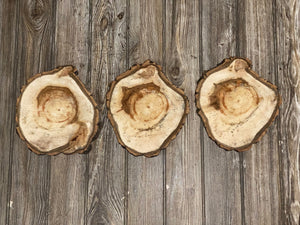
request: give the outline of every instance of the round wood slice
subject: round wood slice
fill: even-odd
[[[205,73],[203,77],[198,83],[196,90],[196,103],[199,115],[201,116],[209,136],[221,147],[227,150],[231,150],[244,151],[250,149],[252,144],[258,142],[262,136],[266,133],[267,128],[271,125],[278,113],[281,102],[281,98],[279,94],[276,86],[266,81],[251,69],[251,63],[249,59],[243,58],[230,58],[224,60],[221,64]]]
[[[174,139],[181,128],[189,111],[188,100],[183,91],[172,84],[163,73],[160,66],[148,60],[142,64],[131,67],[131,69],[120,75],[111,83],[111,87],[107,94],[107,99],[108,117],[110,120],[120,144],[126,148],[131,153],[136,156],[143,155],[147,157],[151,157],[159,154],[160,150],[166,148],[172,139]]]
[[[17,131],[22,140],[24,140],[29,148],[34,152],[38,154],[42,154],[55,155],[60,153],[69,154],[77,152],[82,153],[86,151],[97,131],[98,127],[99,113],[97,105],[91,95],[86,89],[82,83],[76,75],[77,71],[75,67],[71,66],[67,66],[57,68],[51,71],[41,73],[33,76],[21,90],[21,94],[17,101],[17,112],[16,117],[17,127]]]

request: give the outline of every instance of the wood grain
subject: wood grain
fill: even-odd
[[[91,151],[88,156],[88,172],[89,176],[88,185],[87,218],[87,224],[112,224],[116,225],[125,223],[125,206],[127,197],[125,182],[126,184],[126,161],[125,150],[119,145],[107,116],[107,112],[105,102],[109,84],[119,74],[126,70],[126,17],[127,13],[125,0],[116,2],[107,0],[101,1],[96,0],[92,1],[91,14],[91,57],[90,61],[91,65],[91,89],[95,96],[96,100],[99,104],[100,114],[100,134]]]
[[[135,0],[77,0],[73,1],[27,0],[3,0],[0,5],[0,143],[2,147],[0,154],[0,224],[11,225],[30,224],[45,225],[70,224],[126,224],[131,225],[172,224],[244,224],[285,224],[298,225],[300,221],[300,136],[300,4],[298,0],[264,0],[260,1],[232,0],[177,0],[170,1],[162,0],[139,1]],[[79,77],[93,94],[100,108],[100,132],[88,155],[38,156],[28,150],[15,131],[15,103],[21,87],[33,74],[67,64],[73,64],[79,69]],[[245,153],[229,152],[219,148],[207,135],[200,118],[195,111],[194,94],[196,83],[203,72],[215,66],[225,58],[233,55],[247,57],[253,61],[253,69],[264,78],[277,85],[283,100],[279,115],[262,140]],[[132,64],[141,63],[148,58],[161,65],[168,78],[177,86],[184,89],[190,100],[191,111],[183,128],[165,151],[155,158],[135,157],[127,153],[118,143],[106,115],[105,98],[109,83],[119,74],[127,70]]]
[[[200,141],[200,119],[196,112],[196,108],[194,102],[194,94],[199,77],[200,61],[200,27],[199,20],[201,7],[197,1],[167,1],[166,8],[166,74],[174,84],[183,89],[190,100],[190,111],[185,124],[175,140],[171,143],[166,152],[166,220],[166,224],[178,225],[191,224],[202,224],[203,217],[202,194],[202,175],[204,171],[202,171],[202,147]]]
[[[240,172],[239,153],[232,151],[226,151],[218,147],[212,140],[208,138],[207,133],[201,125],[201,145],[203,149],[204,165],[204,191],[205,217],[204,224],[242,224],[242,208],[241,210],[242,201],[240,181]],[[236,46],[236,37],[237,31],[236,27],[237,19],[237,1],[224,1],[214,0],[212,1],[204,1],[202,4],[202,26],[201,30],[202,50],[201,70],[207,70],[215,66],[225,58],[237,55]]]
[[[139,224],[156,225],[163,224],[163,216],[164,212],[163,207],[163,167],[164,163],[163,153],[160,153],[160,155],[153,158],[135,157],[130,154],[128,156],[128,219],[127,224]],[[163,61],[163,48],[162,44],[163,32],[163,19],[162,1],[157,0],[143,1],[133,0],[128,2],[128,6],[130,11],[128,24],[129,28],[129,65],[131,65],[144,62],[145,60],[149,59],[161,65]]]
[[[40,157],[27,149],[26,145],[17,137],[13,144],[12,173],[12,185],[9,200],[11,205],[10,210],[10,217],[9,222],[12,224],[47,224],[48,214],[49,181],[50,175],[49,170],[50,162],[47,156]],[[52,49],[53,45],[52,36],[53,38],[53,29],[54,25],[51,20],[54,10],[54,5],[49,1],[37,1],[27,0],[18,2],[18,8],[17,15],[19,15],[18,26],[17,24],[18,34],[17,50],[15,53],[15,58],[16,76],[14,80],[18,86],[16,91],[17,97],[20,93],[21,87],[26,84],[26,80],[36,73],[50,69],[53,65]],[[34,210],[39,209],[38,213]]]
[[[298,0],[284,1],[279,1],[275,1],[274,10],[275,28],[274,33],[275,39],[275,67],[277,76],[277,80],[283,101],[277,125],[277,129],[279,133],[279,138],[277,142],[279,147],[278,151],[280,172],[279,170],[280,184],[280,199],[278,199],[280,206],[281,224],[290,224],[295,225],[300,223],[300,147],[300,63],[300,42],[299,38],[300,32],[300,4]]]
[[[18,6],[15,1],[6,1],[0,4],[0,54],[0,75],[1,79],[0,98],[0,143],[1,147],[0,156],[0,204],[1,208],[0,215],[0,224],[8,224],[9,219],[10,207],[12,207],[10,204],[11,180],[12,160],[12,149],[14,144],[14,140],[18,140],[15,134],[14,120],[14,116],[16,96],[18,92],[16,83],[15,82],[16,77],[15,53],[17,49],[16,43],[18,38],[17,25],[19,19],[17,14]]]
[[[85,223],[85,207],[87,195],[87,179],[86,166],[87,156],[78,154],[70,155],[65,155],[61,154],[51,158],[51,169],[49,201],[49,209],[48,224],[76,224],[80,225]],[[89,29],[89,0],[78,0],[74,1],[57,1],[56,11],[55,42],[55,65],[66,65],[70,64],[76,66],[79,71],[79,77],[84,84],[88,79],[88,51]]]
[[[269,127],[266,135],[262,138],[258,144],[252,146],[251,150],[242,154],[242,184],[244,187],[244,191],[242,194],[244,197],[244,206],[246,224],[283,224],[281,220],[279,203],[278,199],[279,193],[279,169],[278,165],[279,161],[278,156],[278,133],[276,129],[276,120],[274,124]],[[274,38],[270,38],[270,34],[274,33],[273,22],[273,18],[272,9],[273,11],[272,1],[267,0],[263,1],[245,1],[243,8],[243,12],[240,16],[241,19],[237,27],[244,27],[242,35],[238,40],[240,44],[240,53],[249,58],[252,62],[253,66],[253,70],[257,72],[260,76],[272,83],[276,84],[275,69],[273,65],[274,61]]]

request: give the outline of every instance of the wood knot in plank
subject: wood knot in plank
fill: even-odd
[[[124,15],[124,12],[122,12],[117,15],[117,16],[119,19],[119,20],[123,19]]]
[[[23,13],[24,18],[24,22],[26,26],[30,30],[34,32],[42,31],[47,22],[47,20],[50,14],[49,13],[47,9],[50,6],[46,5],[43,1],[30,1],[30,2],[24,5],[24,15]]]
[[[107,17],[104,16],[101,20],[100,25],[101,31],[105,31],[106,30],[108,25],[108,21]]]

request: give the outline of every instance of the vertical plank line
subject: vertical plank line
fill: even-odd
[[[11,146],[9,150],[10,151],[9,156],[9,160],[8,177],[7,181],[8,181],[7,187],[6,216],[6,225],[10,225],[9,217],[10,219],[10,210],[11,208],[9,206],[11,194],[12,184],[12,171],[13,153],[12,148],[14,141],[14,136],[12,136],[10,140],[10,146]],[[16,13],[16,24],[15,22],[16,30],[15,28],[16,33],[15,38],[15,47],[14,51],[15,61],[18,62],[19,56],[17,53],[18,49],[19,26],[20,16],[20,1],[18,0],[17,3],[15,11]],[[17,72],[17,64],[14,64],[13,73],[13,79],[16,80]],[[12,134],[15,127],[14,128],[15,123],[12,122],[11,125],[10,130],[10,134]],[[12,98],[14,102],[16,102],[17,96],[16,92],[14,92]],[[13,82],[13,89],[16,90],[17,88],[17,82]],[[15,106],[14,108],[10,110],[13,112],[15,111]],[[15,120],[15,116],[14,115],[13,120]]]
[[[244,170],[244,154],[243,152],[239,152],[239,161],[240,179],[240,183],[241,203],[241,219],[242,225],[244,225],[246,224],[245,217],[245,199],[244,175],[245,171]],[[239,0],[236,0],[236,17],[235,24],[236,48],[236,56],[241,56],[242,54],[240,43],[241,38],[239,32],[236,32],[241,29],[240,24],[244,24],[239,22],[242,18],[241,19],[239,12],[244,12],[242,11],[244,10],[240,11],[240,4],[241,4]]]
[[[235,28],[236,32],[235,30],[236,44],[236,56],[240,56],[241,54],[240,49],[240,45],[239,41],[240,41],[239,35],[239,31],[238,33],[237,31],[239,27],[240,18],[239,13],[239,0],[236,0],[235,6],[236,4],[236,12],[235,10],[236,17],[235,24]]]
[[[162,55],[163,53],[162,60],[162,65],[164,70],[166,71],[166,29],[166,0],[161,0],[163,1],[162,10],[162,17],[163,15],[162,22],[163,26],[162,35],[162,50],[163,48]],[[163,224],[166,225],[167,223],[167,214],[166,210],[167,206],[166,179],[166,162],[167,164],[166,155],[166,150],[164,150],[163,153],[163,195]]]
[[[245,201],[244,194],[245,196],[244,185],[244,159],[243,152],[240,152],[239,155],[239,159],[240,175],[240,184],[241,200],[241,213],[242,225],[244,225],[246,224],[245,217]]]
[[[129,152],[124,149],[125,153],[125,161],[124,165],[125,169],[124,168],[125,173],[124,180],[125,178],[124,185],[124,193],[125,197],[124,202],[124,225],[128,225],[128,156]],[[130,52],[129,43],[129,33],[130,15],[130,0],[126,0],[126,67],[129,68],[129,50]]]
[[[92,0],[89,0],[89,15],[88,32],[88,61],[87,70],[88,74],[86,78],[86,84],[89,89],[91,89],[91,77],[92,57],[92,52],[91,54],[92,48],[92,17],[93,9]]]
[[[52,15],[53,22],[52,25],[52,40],[51,44],[52,44],[51,48],[50,57],[50,63],[52,68],[56,66],[54,65],[55,59],[55,49],[56,37],[55,33],[56,29],[56,18],[57,2],[55,1],[53,2]],[[47,166],[47,173],[48,179],[47,181],[49,186],[48,187],[48,191],[47,195],[48,195],[47,201],[45,205],[46,205],[46,225],[48,225],[49,221],[49,217],[50,205],[50,199],[51,181],[51,156],[46,156],[48,157],[47,160],[48,165]]]
[[[92,21],[93,9],[92,0],[89,0],[89,14],[88,33],[88,61],[87,70],[86,85],[87,85],[90,90],[91,88],[91,79],[92,55],[92,37],[93,39],[92,32]],[[84,206],[84,224],[87,225],[88,221],[88,203],[89,183],[89,155],[87,154],[85,158],[86,162],[85,181],[85,187]]]
[[[284,202],[284,199],[283,194],[281,190],[283,190],[283,170],[282,166],[283,162],[279,144],[280,143],[278,142],[282,140],[281,133],[282,132],[278,132],[278,136],[279,140],[277,143],[278,147],[277,149],[279,149],[278,154],[279,166],[278,164],[279,169],[278,178],[279,181],[278,188],[280,204],[278,204],[280,208],[279,209],[280,213],[281,212],[278,216],[279,224],[283,224],[282,222],[285,215],[284,210],[281,210],[285,207],[283,206]],[[278,26],[277,17],[277,1],[275,0],[276,1],[272,1],[272,12],[273,28],[274,36],[273,34],[274,42],[274,65],[277,65],[277,62],[276,57],[278,53],[277,34],[277,24]],[[276,66],[274,71],[275,75],[275,84],[278,84],[279,80],[278,79],[278,67]],[[277,131],[280,131],[280,123],[277,123]],[[278,121],[281,121],[281,113],[279,113],[278,116]]]
[[[173,20],[172,25],[172,37],[173,39],[176,35],[175,34],[176,30],[175,32],[176,29],[175,26],[177,25],[175,24],[176,18],[176,0],[173,0],[172,7],[172,22]]]
[[[51,44],[52,44],[51,48],[50,57],[50,63],[52,68],[56,66],[54,65],[55,59],[55,52],[56,44],[55,46],[56,40],[56,18],[57,2],[55,1],[53,2],[52,15],[53,22],[52,25],[52,40]],[[50,205],[50,199],[51,181],[51,156],[46,156],[48,157],[47,160],[48,165],[47,166],[47,174],[48,178],[47,182],[49,186],[48,187],[48,191],[47,195],[48,195],[47,201],[45,205],[46,205],[46,217],[45,215],[46,221],[46,225],[48,225],[49,221],[49,217]]]
[[[55,57],[55,53],[56,47],[55,42],[56,44],[56,20],[57,12],[56,14],[57,8],[57,1],[54,1],[53,4],[52,17],[53,21],[52,25],[53,23],[52,37],[53,41],[52,42],[50,57],[52,66],[54,67]]]
[[[126,9],[127,13],[126,20],[126,65],[129,69],[129,49],[130,51],[129,44],[129,32],[130,16],[130,0],[126,0]]]
[[[166,213],[167,202],[166,185],[166,152],[164,149],[163,154],[163,224],[166,225],[167,223],[167,211]],[[165,64],[164,62],[164,66],[165,68]]]
[[[54,65],[56,54],[55,56],[56,42],[56,21],[57,1],[54,1],[53,3],[52,16],[53,21],[52,26],[52,43],[50,55],[51,64],[51,68],[52,67],[56,66]],[[46,205],[46,210],[47,214],[46,217],[47,225],[49,224],[49,220],[50,204],[50,199],[51,181],[51,156],[48,156],[48,172],[47,170],[48,181],[47,181],[49,185],[48,190],[48,197]]]
[[[45,209],[46,213],[45,218],[46,224],[44,225],[48,225],[50,203],[50,198],[49,200],[50,192],[50,187],[51,181],[50,183],[51,175],[51,160],[50,156],[47,156],[47,175],[48,181],[47,179],[48,187],[47,194],[48,196],[47,200],[45,204],[46,210]],[[51,64],[53,64],[53,58],[51,58]]]
[[[201,125],[200,129],[201,129],[200,135],[201,155],[201,181],[202,187],[201,191],[202,205],[202,225],[206,225],[206,217],[205,198],[205,173],[204,146],[204,134],[205,130],[201,121]],[[199,76],[201,79],[203,71],[203,51],[202,32],[202,25],[203,27],[202,20],[202,8],[203,8],[202,4],[202,0],[199,0],[198,8],[199,12],[198,14],[199,16],[199,42]],[[200,116],[199,119],[201,120]],[[202,74],[201,72],[202,70]]]

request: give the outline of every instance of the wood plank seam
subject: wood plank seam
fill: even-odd
[[[167,224],[167,214],[166,210],[167,206],[167,198],[166,179],[167,181],[166,174],[166,162],[167,164],[166,155],[166,150],[165,148],[162,152],[163,156],[163,224]],[[163,51],[162,62],[162,66],[163,70],[166,70],[166,51],[164,51],[166,48],[166,0],[161,0],[163,1],[162,6],[163,4],[162,11],[162,16],[163,14],[162,23],[163,21],[162,30],[162,47]],[[167,73],[166,76],[168,76]]]
[[[279,166],[279,172],[277,176],[278,181],[279,179],[278,190],[279,194],[278,198],[280,202],[279,207],[279,211],[281,212],[278,216],[278,222],[279,224],[283,224],[282,222],[284,217],[283,204],[283,197],[281,193],[282,193],[283,183],[282,179],[283,175],[283,171],[282,164],[283,164],[282,160],[282,156],[280,151],[277,152],[278,156],[279,162],[278,168]],[[276,15],[277,13],[277,1],[272,1],[272,17],[273,23],[272,23],[274,35],[273,34],[274,43],[274,47],[273,45],[274,51],[274,57],[273,62],[275,66],[277,63],[276,57],[278,53],[277,36],[277,31],[278,19]],[[278,68],[276,65],[274,70],[275,76],[275,84],[279,84],[278,76],[279,76]],[[279,129],[280,123],[278,122],[276,124],[277,131],[281,130]],[[279,112],[277,121],[279,121],[281,121],[281,112],[280,114]],[[278,132],[278,136],[279,140],[283,139],[281,138],[281,132]],[[280,149],[279,142],[278,140],[277,145],[277,149]]]
[[[92,19],[93,9],[92,0],[89,0],[88,2],[89,6],[88,33],[89,33],[87,42],[88,46],[88,57],[87,74],[85,83],[88,90],[91,90],[91,82],[92,70],[91,72],[92,64],[92,37],[93,39],[92,32]],[[88,223],[88,206],[89,186],[89,161],[89,154],[87,154],[85,158],[86,164],[86,169],[85,173],[86,181],[85,189],[84,206],[85,210],[84,217],[84,225],[87,225]]]
[[[202,225],[206,225],[206,205],[205,200],[206,202],[205,189],[205,168],[204,139],[204,132],[206,132],[202,121],[201,120],[199,130],[200,128],[200,132],[201,158],[201,181],[202,187],[201,191],[202,203]],[[198,7],[199,13],[199,40],[199,79],[201,79],[203,71],[204,66],[203,59],[203,48],[204,48],[202,40],[202,34],[203,18],[202,20],[203,2],[199,0],[199,9]],[[195,103],[195,99],[193,99],[194,105]]]
[[[124,193],[125,198],[124,203],[124,225],[128,225],[128,202],[129,204],[128,197],[129,190],[128,173],[128,167],[129,169],[128,163],[129,159],[129,155],[128,151],[123,150],[125,151],[125,166],[124,164],[125,170]],[[129,63],[130,51],[129,31],[130,21],[130,0],[126,0],[126,67],[128,68],[130,67]]]
[[[6,214],[6,224],[9,225],[10,223],[10,213],[11,209],[10,204],[11,193],[12,185],[12,171],[13,153],[12,148],[14,141],[14,137],[17,135],[13,135],[10,140],[10,147],[9,160],[8,179],[7,197]],[[14,55],[16,55],[16,60],[17,62],[19,57],[17,53],[18,49],[19,42],[18,44],[19,30],[19,26],[18,25],[20,20],[20,16],[19,13],[16,13],[16,22],[15,26],[16,31],[15,40],[15,44]],[[15,132],[15,122],[12,122],[10,128],[10,134],[16,133]],[[17,1],[16,10],[16,12],[19,12],[20,8],[20,3],[21,2]],[[13,71],[13,75],[16,76],[17,74],[17,68],[18,67],[14,66]],[[16,92],[14,92],[12,98],[16,103],[17,96]],[[16,88],[17,82],[14,82],[13,89],[16,90]],[[15,112],[15,107],[12,109],[10,109],[11,112]],[[13,115],[13,121],[15,117]],[[14,76],[14,80],[16,80],[15,78]],[[13,103],[12,106],[14,106]]]
[[[244,184],[245,178],[244,173],[245,175],[244,166],[244,154],[245,153],[241,152],[239,154],[239,164],[240,182],[241,202],[241,213],[242,225],[246,225],[245,208],[245,189]],[[242,30],[242,27],[240,27],[240,22],[241,18],[240,13],[243,13],[244,11],[240,5],[244,3],[239,2],[244,0],[236,0],[236,12],[235,10],[236,16],[236,20],[235,22],[236,30]],[[242,41],[240,37],[240,33],[239,32],[235,32],[236,38],[236,56],[238,56],[245,57],[242,52],[240,44],[240,41]]]
[[[56,21],[56,16],[57,2],[55,1],[53,1],[52,15],[53,23],[52,23],[53,25],[52,30],[53,28],[52,35],[52,39],[53,39],[51,48],[50,57],[50,63],[52,67],[54,67],[55,59],[55,42],[56,44],[55,38],[56,34],[55,36],[56,25],[55,27]],[[49,183],[48,191],[47,195],[48,195],[46,206],[46,225],[48,225],[50,208],[50,199],[51,181],[51,160],[49,156],[48,159],[48,170],[47,174],[48,178],[48,185]]]

